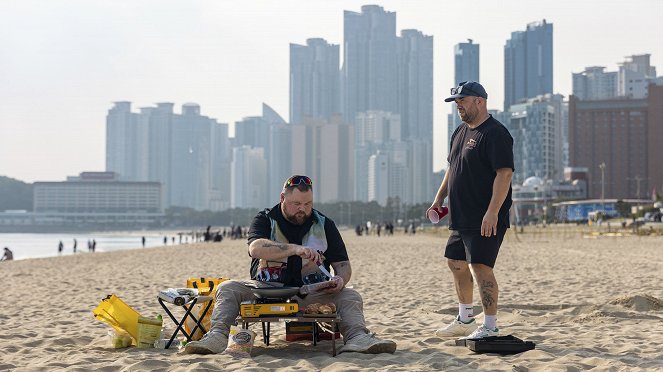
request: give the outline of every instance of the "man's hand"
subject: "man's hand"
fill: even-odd
[[[428,215],[431,210],[436,208],[441,210],[442,206],[442,202],[435,200],[430,207],[426,210],[425,215],[426,218],[428,218]]]
[[[481,226],[481,235],[486,237],[495,236],[497,232],[498,213],[486,212],[483,218]]]
[[[296,249],[296,254],[302,258],[303,259],[307,259],[317,264],[318,262],[322,262],[324,259],[323,257],[318,251],[313,248],[301,246]]]
[[[321,291],[328,294],[332,294],[340,292],[344,287],[345,283],[344,279],[340,276],[335,276],[329,280],[331,281],[329,282],[333,282],[335,283],[328,288]]]

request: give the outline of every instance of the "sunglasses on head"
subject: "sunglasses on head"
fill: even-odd
[[[460,82],[458,86],[450,89],[451,94],[454,95],[461,94],[461,93],[463,90],[468,91],[476,95],[480,96],[479,93],[465,86],[465,84],[468,82]]]
[[[301,184],[307,185],[308,186],[312,186],[312,181],[309,177],[305,176],[296,175],[291,177],[287,180],[286,181],[284,185],[284,188],[291,187],[295,187]]]

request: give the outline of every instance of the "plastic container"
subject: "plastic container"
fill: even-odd
[[[166,338],[162,338],[155,341],[153,347],[159,349],[165,349],[169,341],[170,340]],[[174,338],[169,348],[170,349],[174,348],[178,348],[178,349],[182,346],[183,346],[180,340],[176,338]]]
[[[138,336],[136,342],[138,348],[153,348],[156,341],[160,339],[161,334],[161,330],[163,322],[161,318],[152,318],[140,316],[138,318]]]
[[[112,330],[108,330],[108,335],[111,347],[116,348],[125,348],[131,346],[133,341],[131,337],[127,332],[123,331]]]

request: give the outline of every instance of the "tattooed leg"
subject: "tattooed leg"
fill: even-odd
[[[474,264],[470,266],[478,284],[480,297],[481,297],[483,310],[485,315],[497,315],[498,294],[499,295],[498,285],[493,272],[493,269],[488,266],[480,264]]]
[[[473,303],[473,279],[467,261],[447,259],[448,265],[454,277],[454,283],[459,302],[465,304]]]

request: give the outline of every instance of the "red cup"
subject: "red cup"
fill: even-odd
[[[442,219],[448,214],[448,207],[444,206],[440,207],[442,208],[433,208],[429,210],[428,215],[429,220],[433,223],[437,223]]]

